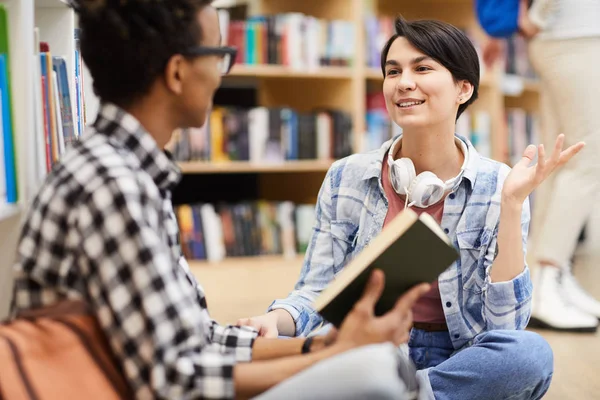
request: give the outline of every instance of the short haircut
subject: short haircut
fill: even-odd
[[[404,37],[413,46],[424,54],[432,58],[450,71],[455,81],[468,80],[473,86],[473,93],[470,99],[459,106],[456,118],[457,120],[467,107],[477,99],[480,76],[480,69],[479,58],[476,50],[469,38],[460,30],[452,25],[444,22],[433,20],[424,20],[408,21],[400,16],[395,19],[395,33],[386,43],[381,54],[381,65],[382,71],[385,77],[385,65],[391,45],[398,37]]]
[[[200,9],[210,4],[211,0],[68,0],[79,16],[80,40],[81,55],[91,74],[95,94],[103,101],[112,102],[122,107],[128,106],[148,93],[155,80],[163,73],[168,61],[171,57],[197,45],[202,38],[202,30],[197,21],[197,14]]]

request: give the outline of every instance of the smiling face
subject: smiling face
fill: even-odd
[[[466,81],[456,82],[449,70],[433,59],[415,48],[406,38],[401,36],[395,39],[389,49],[385,63],[385,74],[383,89],[387,109],[391,119],[405,130],[432,126],[449,123],[455,124],[458,107],[469,99],[472,92],[472,86]]]

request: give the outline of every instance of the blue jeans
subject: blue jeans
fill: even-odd
[[[455,352],[448,332],[429,332],[413,329],[409,341],[409,354],[418,371],[417,376],[421,388],[419,398],[440,400],[455,399],[484,399],[488,400],[499,399],[540,399],[549,388],[553,373],[553,353],[548,343],[538,334],[527,331],[491,331],[483,333],[476,337],[471,346]]]

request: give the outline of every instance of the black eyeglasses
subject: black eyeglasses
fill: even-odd
[[[198,46],[189,49],[183,53],[183,55],[192,57],[199,56],[213,55],[222,56],[219,64],[219,68],[222,76],[228,74],[234,64],[237,53],[237,48],[233,47],[216,47],[202,46]]]

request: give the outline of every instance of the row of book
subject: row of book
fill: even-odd
[[[73,112],[72,105],[72,100],[70,92],[66,58],[62,56],[53,56],[47,42],[41,42],[39,47],[40,69],[40,80],[36,82],[40,87],[41,95],[42,115],[37,117],[43,121],[43,132],[45,156],[45,172],[48,172],[64,153],[66,149],[78,136],[78,121],[73,120],[78,114]]]
[[[79,138],[85,127],[85,103],[83,87],[82,60],[79,49],[79,41],[77,29],[73,34],[75,54],[58,54],[53,51],[52,44],[41,40],[46,33],[37,28],[34,29],[35,51],[32,61],[34,65],[33,74],[30,78],[34,82],[33,93],[33,102],[29,105],[34,112],[34,132],[15,132],[14,120],[15,116],[13,108],[14,92],[11,82],[15,74],[10,74],[11,58],[9,46],[9,35],[12,22],[4,5],[0,4],[0,203],[17,203],[19,199],[19,189],[17,179],[17,162],[15,138],[19,135],[30,135],[32,142],[28,140],[28,154],[32,157],[28,167],[33,172],[27,177],[36,183],[40,183],[70,145]],[[69,66],[69,58],[72,58],[74,71]]]
[[[260,163],[276,163],[288,160],[309,160],[320,159],[325,160],[342,158],[352,153],[352,119],[348,113],[338,110],[316,110],[312,112],[298,112],[290,108],[282,107],[256,107],[247,109],[231,107],[213,107],[206,124],[201,128],[192,128],[184,129],[176,133],[172,153],[177,161],[248,161]]]
[[[238,49],[236,63],[249,65],[264,64],[283,65],[298,69],[308,69],[324,65],[353,66],[354,50],[352,46],[355,36],[354,24],[350,21],[338,20],[326,20],[299,13],[251,16],[244,20],[232,20],[227,9],[219,9],[222,35],[225,43]],[[369,16],[364,19],[366,66],[379,69],[381,52],[385,43],[394,33],[394,18],[390,16]],[[506,39],[505,56],[505,72],[529,78],[536,78],[528,59],[525,41],[519,35]],[[481,74],[485,74],[485,67],[481,57],[481,46],[469,30],[465,30],[480,56]]]
[[[287,258],[293,258],[298,254],[303,254],[308,246],[315,218],[313,204],[295,204],[291,202],[272,202],[260,200],[232,203],[213,204],[209,203],[188,204],[180,205],[175,209],[180,230],[180,241],[183,254],[187,259],[217,261],[230,257],[270,255],[281,255]]]
[[[36,153],[34,170],[38,182],[42,180],[68,149],[70,145],[78,139],[84,131],[86,122],[85,115],[85,105],[83,65],[79,42],[79,28],[73,32],[74,49],[73,60],[73,72],[69,68],[67,54],[54,54],[51,43],[39,40],[46,33],[35,27],[34,34],[37,53],[36,57],[39,61],[34,71],[35,88],[34,93],[35,129],[35,143]]]
[[[236,20],[232,19],[227,9],[219,10],[222,35],[225,43],[238,49],[236,63],[245,64],[271,64],[284,65],[296,69],[310,69],[324,65],[349,66],[353,64],[354,54],[355,31],[353,22],[341,20],[326,20],[295,12],[272,15],[263,15],[251,16],[244,20]]]

